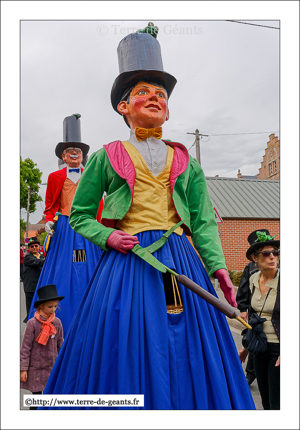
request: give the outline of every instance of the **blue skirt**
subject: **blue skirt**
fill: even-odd
[[[199,409],[208,410],[255,409],[253,401],[228,324],[224,315],[179,283],[179,287],[185,311],[179,314],[167,314],[162,274],[132,253],[125,255],[112,250],[104,253],[86,290],[83,298],[47,383],[44,394],[144,394],[144,409]],[[163,248],[154,253],[155,257],[179,274],[184,274],[216,296],[215,291],[205,269],[186,236],[172,234]],[[162,237],[163,231],[147,231],[137,235],[143,248]]]
[[[58,295],[65,297],[59,304],[55,314],[62,322],[64,333],[66,335],[78,306],[81,301],[83,294],[103,252],[100,248],[85,239],[74,231],[69,224],[69,218],[65,216],[60,216],[55,232],[51,241],[50,247],[35,291],[30,310],[28,320],[33,317],[36,310],[34,307],[34,302],[39,299],[37,291],[40,287],[50,284],[56,284]],[[73,250],[85,250],[86,254],[86,261],[82,262],[73,262]]]

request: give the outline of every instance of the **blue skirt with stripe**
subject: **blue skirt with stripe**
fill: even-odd
[[[103,252],[100,248],[90,242],[74,231],[69,224],[69,218],[65,216],[60,216],[55,232],[51,241],[50,248],[46,256],[45,262],[35,291],[30,310],[28,320],[33,317],[36,310],[34,307],[34,302],[39,299],[37,291],[40,287],[50,284],[56,284],[58,295],[65,297],[59,304],[55,315],[61,320],[65,336],[67,333],[75,313],[82,298],[89,281],[93,274]],[[73,250],[85,250],[86,256],[86,261],[73,261]]]
[[[179,283],[184,310],[181,314],[170,314],[166,312],[166,302],[162,274],[132,253],[124,255],[112,249],[104,253],[87,288],[47,383],[44,394],[144,394],[144,409],[163,409],[242,410],[255,409],[253,401],[228,324],[224,315]],[[214,288],[199,258],[185,235],[172,234],[165,245],[153,255],[170,268],[174,269],[178,274],[184,274],[216,296]],[[137,234],[141,246],[145,247],[162,237],[163,231],[148,231]]]

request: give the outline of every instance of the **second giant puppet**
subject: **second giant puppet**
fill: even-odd
[[[70,329],[69,335],[60,352],[45,390],[45,394],[144,394],[144,409],[254,409],[254,404],[227,321],[224,315],[192,292],[176,282],[170,274],[163,274],[130,251],[138,242],[143,249],[158,241],[151,249],[157,259],[178,273],[184,274],[216,296],[209,276],[214,275],[219,279],[226,298],[232,305],[236,305],[234,291],[227,272],[211,201],[208,193],[204,174],[198,162],[190,157],[185,147],[180,143],[162,140],[162,125],[169,117],[168,101],[176,82],[175,78],[163,70],[159,43],[151,33],[131,33],[121,41],[118,48],[120,72],[112,88],[111,99],[114,109],[123,116],[130,129],[128,139],[114,141],[92,155],[84,172],[73,201],[70,219],[71,226],[79,233],[107,251],[99,263]],[[96,220],[100,196],[107,190],[101,225]],[[205,265],[205,269],[185,234],[190,235]],[[173,226],[175,230],[166,241],[159,239]]]
[[[65,300],[59,304],[57,315],[62,322],[64,333],[66,335],[73,316],[81,300],[87,285],[102,254],[102,250],[96,245],[75,232],[69,225],[69,218],[72,201],[83,171],[80,166],[89,151],[89,146],[81,141],[81,126],[79,114],[75,114],[64,119],[63,126],[63,142],[58,143],[55,150],[56,156],[68,166],[50,174],[48,178],[46,194],[45,213],[45,229],[52,237],[46,259],[36,290],[45,285],[52,284],[56,285],[61,294],[65,296]],[[103,203],[101,194],[98,204],[96,222],[100,221]],[[33,305],[34,301],[38,299],[37,291],[35,291],[29,315],[29,319],[33,317],[35,312]],[[54,219],[57,212],[61,214],[58,219],[53,233]]]

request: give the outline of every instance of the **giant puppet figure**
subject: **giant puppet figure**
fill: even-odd
[[[52,237],[46,259],[36,290],[44,285],[55,284],[65,299],[59,306],[57,313],[62,322],[64,334],[66,334],[74,314],[81,300],[86,287],[102,254],[101,249],[74,231],[69,224],[69,217],[72,200],[82,174],[83,170],[80,166],[83,160],[87,155],[89,148],[87,144],[81,142],[81,133],[80,114],[75,114],[64,119],[63,126],[63,142],[58,143],[55,150],[57,157],[66,164],[66,167],[54,172],[49,175],[47,184],[45,208],[46,220],[45,229]],[[29,318],[33,318],[35,311],[33,304],[38,298],[36,291],[32,303]],[[97,212],[97,224],[100,220],[103,203],[100,195],[100,206]],[[54,220],[56,212],[60,213],[54,233],[53,234]]]
[[[120,73],[112,86],[111,99],[114,110],[123,116],[131,131],[128,139],[114,141],[92,155],[83,174],[72,204],[70,224],[79,233],[107,251],[102,258],[87,288],[81,306],[74,319],[67,338],[58,357],[45,390],[44,394],[144,394],[144,409],[254,409],[254,405],[228,324],[224,315],[186,288],[172,280],[170,274],[162,274],[131,251],[138,244],[144,248],[161,239],[164,233],[181,221],[183,222],[153,254],[160,262],[191,279],[216,296],[209,275],[217,277],[228,301],[236,307],[234,291],[227,272],[211,202],[207,189],[204,174],[198,162],[190,157],[185,147],[180,143],[162,140],[162,124],[169,119],[168,101],[176,82],[174,77],[163,70],[159,42],[150,34],[138,32],[127,36],[119,43],[118,54]],[[107,192],[100,226],[96,221],[100,196]],[[186,235],[190,235],[205,265],[205,269]]]

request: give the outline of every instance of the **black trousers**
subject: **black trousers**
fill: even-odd
[[[254,355],[254,361],[255,373],[262,401],[263,407],[266,410],[280,410],[280,366],[275,367],[275,363],[280,355],[280,343],[268,343],[268,348],[266,352],[260,354]]]
[[[246,367],[245,371],[246,371],[247,376],[254,378],[253,380],[257,377],[255,376],[254,361],[254,357],[252,353],[249,353]]]

